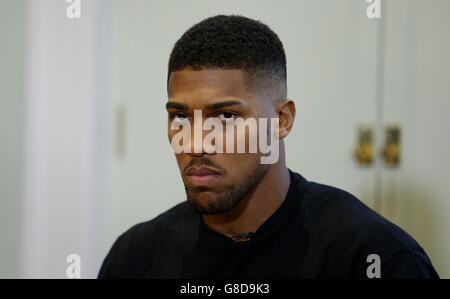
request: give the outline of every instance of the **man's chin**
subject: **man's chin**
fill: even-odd
[[[185,185],[188,200],[193,208],[202,214],[209,215],[215,215],[225,213],[231,210],[238,205],[249,189],[248,185],[244,185],[239,188],[237,188],[233,185],[227,188],[220,188],[220,190],[213,190],[210,188],[201,189],[201,187],[197,187],[192,189]]]
[[[218,214],[225,212],[217,206],[217,199],[215,195],[210,192],[201,192],[191,196],[188,196],[188,200],[191,205],[195,210],[201,214],[209,215],[213,215]]]
[[[197,194],[193,196],[188,196],[188,200],[191,206],[199,213],[205,215],[216,215],[224,213],[230,211],[238,203],[234,203],[224,199],[211,192],[201,192],[201,194]],[[203,194],[208,193],[210,194]]]

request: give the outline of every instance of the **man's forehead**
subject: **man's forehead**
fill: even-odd
[[[211,107],[219,109],[221,104],[227,106],[236,105],[246,105],[252,102],[247,91],[241,70],[223,70],[217,69],[209,70],[198,71],[188,70],[177,71],[172,73],[169,82],[169,87],[168,91],[169,97],[169,102],[178,103],[187,107],[185,109],[198,108],[210,109]],[[176,107],[170,105],[166,107]]]
[[[191,94],[195,93],[204,94],[209,93],[226,95],[227,94],[240,94],[241,96],[247,92],[247,88],[246,84],[244,71],[237,69],[233,69],[229,70],[225,69],[213,69],[195,70],[186,69],[178,71],[172,72],[169,78],[168,89],[169,97],[173,97],[180,93],[183,94]]]

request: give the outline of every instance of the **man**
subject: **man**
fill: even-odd
[[[260,150],[251,152],[246,144],[245,152],[211,151],[189,131],[181,151],[175,152],[188,199],[150,221],[136,225],[119,237],[108,254],[99,273],[99,278],[426,278],[439,278],[425,252],[408,234],[367,207],[352,195],[336,188],[311,182],[286,167],[284,139],[292,129],[296,111],[294,102],[287,98],[286,75],[286,60],[283,46],[277,35],[262,23],[244,17],[220,15],[206,19],[189,29],[176,43],[170,56],[167,87],[169,100],[166,104],[168,114],[169,138],[175,148],[179,143],[173,142],[180,124],[195,126],[195,112],[206,118],[215,118],[225,123],[238,119],[277,119],[277,127],[259,131],[259,138],[265,135],[278,136],[278,155],[275,163],[263,163],[261,158],[267,154]],[[214,147],[224,140],[216,136]],[[247,126],[246,133],[252,134]]]

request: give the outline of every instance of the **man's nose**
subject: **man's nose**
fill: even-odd
[[[208,134],[211,133],[211,130],[204,130],[203,125],[195,127],[195,125],[191,127],[191,135],[189,147],[190,149],[190,155],[198,157],[207,154],[216,154],[216,142],[215,138],[214,138],[208,142],[205,142],[205,139]]]
[[[195,135],[197,134],[192,133],[191,135],[190,142],[190,151],[189,155],[196,157],[200,157],[208,153],[204,150],[203,146],[203,142],[204,136],[198,136],[199,134]]]

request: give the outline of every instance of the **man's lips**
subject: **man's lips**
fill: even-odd
[[[222,176],[222,174],[217,170],[211,168],[205,167],[192,167],[186,172],[187,178],[193,185],[200,186],[205,186],[210,185],[219,180]]]

